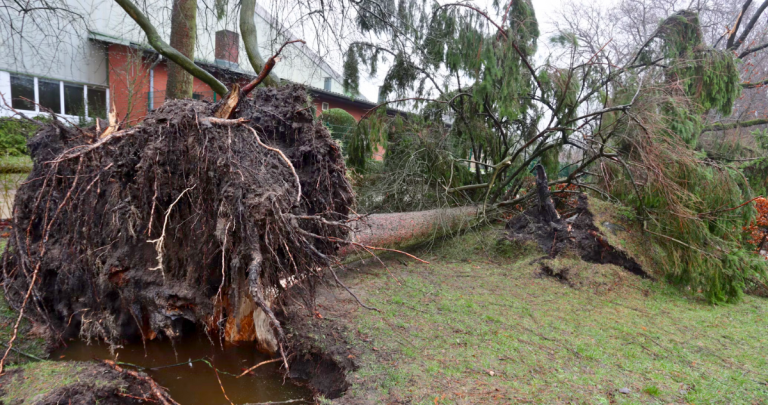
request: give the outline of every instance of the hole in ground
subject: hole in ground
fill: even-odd
[[[229,405],[222,392],[213,370],[200,359],[205,358],[218,369],[222,384],[229,397],[235,404],[285,401],[299,399],[311,401],[314,395],[308,388],[298,385],[287,379],[284,383],[279,361],[258,367],[252,374],[238,379],[234,377],[254,365],[271,358],[257,351],[254,344],[243,344],[222,349],[219,345],[213,345],[205,335],[197,333],[181,339],[173,344],[168,339],[148,341],[146,345],[146,354],[142,343],[128,344],[116,351],[118,361],[137,365],[148,369],[143,370],[159,384],[167,388],[174,399],[183,405]],[[67,342],[68,347],[57,349],[51,354],[51,358],[57,360],[92,361],[94,357],[102,359],[114,359],[107,345],[103,343],[88,345],[80,340]],[[181,328],[189,327],[182,324]]]

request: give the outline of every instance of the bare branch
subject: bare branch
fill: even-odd
[[[197,65],[191,60],[172,47],[164,41],[150,21],[131,0],[115,0],[135,22],[139,25],[146,35],[150,44],[155,50],[181,67],[192,75],[210,86],[212,90],[218,94],[223,96],[227,94],[228,90],[226,86],[212,75]]]
[[[753,0],[746,0],[742,7],[742,8],[732,29],[726,43],[726,49],[730,49],[733,47],[736,36],[737,33],[744,16],[747,10],[751,4]]]
[[[265,65],[265,62],[258,49],[258,38],[254,17],[256,0],[242,0],[240,14],[239,25],[243,42],[247,56],[252,67],[257,72],[261,72]],[[264,81],[266,86],[273,86],[279,83],[279,79],[275,74],[270,74]]]
[[[739,48],[745,41],[747,37],[755,26],[760,17],[766,8],[768,8],[768,0],[765,0],[758,9],[755,13],[752,18],[746,26],[737,40],[727,47],[728,50],[735,50]]]

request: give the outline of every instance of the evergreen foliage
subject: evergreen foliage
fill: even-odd
[[[387,117],[383,115],[378,117],[384,125],[380,126],[386,131],[387,145],[386,157],[383,164],[373,164],[369,161],[366,167],[366,174],[357,178],[355,186],[360,212],[400,212],[415,211],[436,208],[447,205],[455,205],[456,201],[445,193],[445,189],[466,184],[472,179],[472,174],[466,165],[456,163],[453,155],[461,153],[453,137],[445,137],[445,129],[442,123],[418,116],[411,116],[405,120],[403,116]]]
[[[337,140],[344,140],[354,129],[357,124],[357,122],[353,116],[345,110],[338,108],[332,108],[322,112],[320,119],[329,129],[333,138]]]
[[[753,192],[743,174],[738,168],[708,160],[695,150],[705,114],[713,110],[728,115],[739,92],[739,78],[733,56],[725,52],[707,48],[702,44],[697,15],[682,11],[662,22],[656,34],[661,46],[647,48],[643,57],[649,60],[662,59],[666,67],[658,80],[668,86],[651,85],[641,90],[633,108],[634,116],[622,115],[615,123],[620,136],[615,143],[633,168],[628,174],[626,168],[613,164],[613,175],[606,186],[622,201],[637,208],[647,230],[652,233],[659,263],[670,282],[698,290],[712,303],[737,301],[751,280],[765,280],[768,268],[765,260],[755,255],[745,244],[746,235],[741,230],[754,217],[754,209],[749,206],[730,210],[753,198]],[[616,93],[616,103],[625,102],[629,95],[628,88]],[[654,80],[652,73],[646,73],[646,77]]]
[[[358,69],[359,62],[357,57],[357,53],[354,46],[347,51],[343,68],[344,68],[344,75],[343,84],[344,92],[348,94],[354,95],[359,93],[359,67]]]
[[[593,62],[599,51],[579,63],[574,59],[568,68],[548,62],[534,69],[529,63],[537,48],[539,29],[530,1],[495,2],[496,20],[468,3],[440,5],[412,0],[362,0],[357,23],[363,32],[389,38],[392,48],[357,42],[352,48],[360,63],[373,72],[386,57],[389,65],[381,91],[388,99],[407,97],[420,114],[398,122],[379,113],[359,126],[350,139],[349,163],[362,170],[376,142],[390,142],[384,165],[371,172],[372,178],[382,169],[409,180],[396,183],[419,190],[419,198],[395,188],[379,188],[378,207],[418,208],[470,201],[484,206],[499,201],[516,201],[523,189],[528,167],[535,162],[543,163],[551,180],[575,184],[634,207],[657,250],[661,273],[674,283],[700,291],[711,303],[736,301],[750,280],[766,280],[766,264],[745,248],[742,229],[755,213],[749,204],[734,210],[754,194],[739,167],[717,163],[696,152],[706,113],[729,115],[740,93],[739,74],[734,53],[706,46],[697,13],[683,10],[665,19],[624,67],[612,68]],[[582,159],[561,178],[559,157],[566,148],[581,150]],[[577,35],[563,31],[551,43],[566,50],[580,47]],[[414,186],[417,179],[439,190],[438,183],[447,193],[437,193]],[[435,124],[444,120],[451,124],[442,128]]]

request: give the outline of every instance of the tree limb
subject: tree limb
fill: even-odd
[[[768,124],[768,119],[763,118],[759,119],[728,123],[715,123],[709,126],[704,128],[701,133],[713,131],[718,131],[731,129],[738,128],[743,128],[760,125]]]
[[[279,60],[279,56],[285,47],[286,46],[293,43],[301,43],[305,44],[305,40],[298,39],[296,40],[291,40],[284,43],[273,56],[270,57],[266,62],[258,77],[243,87],[242,92],[244,96],[247,96],[254,88],[267,79],[275,65]]]
[[[733,28],[730,32],[726,44],[726,49],[730,49],[733,45],[739,28],[745,14],[747,10],[751,4],[752,0],[746,0],[742,7],[742,9],[738,16]]]
[[[756,24],[759,18],[768,6],[768,0],[765,0],[760,6],[744,29],[744,30],[741,34],[737,40],[727,47],[728,50],[735,50],[744,43],[747,37],[752,30]]]
[[[218,94],[223,96],[227,94],[228,90],[226,86],[207,71],[196,65],[193,61],[186,57],[163,40],[146,15],[145,16],[131,0],[115,0],[135,22],[139,25],[146,35],[150,45],[158,52],[172,61],[194,76],[210,86],[212,90]]]
[[[768,43],[764,43],[756,47],[747,49],[738,55],[738,59],[742,59],[751,54],[755,52],[759,51],[763,49],[768,48]]]
[[[244,46],[250,63],[255,72],[261,72],[265,66],[265,62],[258,49],[258,38],[254,20],[255,0],[242,0],[241,5],[239,25]],[[267,86],[274,86],[278,84],[279,79],[275,74],[269,73],[268,77],[265,78],[264,83]]]
[[[763,86],[768,85],[768,79],[762,81],[751,83],[741,83],[742,88],[747,89],[762,87]],[[768,44],[766,44],[766,47],[768,47]]]

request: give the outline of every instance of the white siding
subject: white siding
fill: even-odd
[[[34,24],[25,24],[25,39],[0,41],[0,55],[14,55],[0,58],[0,71],[11,72],[52,79],[104,86],[108,86],[107,57],[105,47],[88,39],[88,30],[130,43],[146,44],[145,35],[117,4],[108,0],[62,0],[74,11],[86,16],[87,22],[69,24],[55,30],[55,36],[45,29],[36,29]],[[326,76],[332,78],[331,91],[342,93],[343,89],[337,73],[332,71],[306,47],[291,45],[284,50],[281,60],[273,71],[278,77],[323,89]],[[217,20],[208,4],[200,0],[198,10],[196,59],[212,63],[214,59],[215,31],[226,29],[238,32],[237,2],[230,2],[232,8],[224,18]],[[256,25],[262,55],[266,60],[288,38],[263,17],[264,10],[257,5]],[[160,33],[167,38],[170,30],[170,0],[150,2],[145,13],[153,20]],[[241,42],[239,66],[243,70],[253,72]]]

